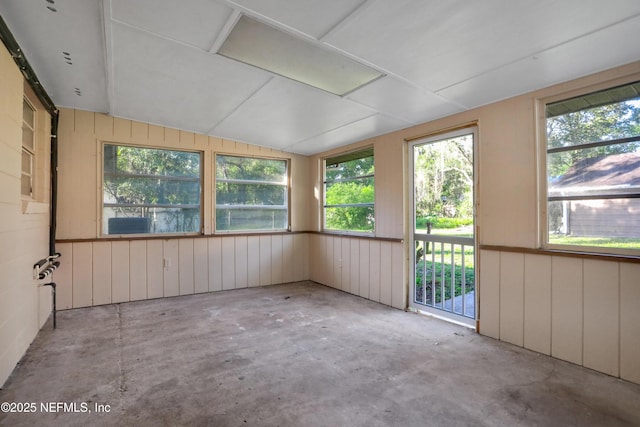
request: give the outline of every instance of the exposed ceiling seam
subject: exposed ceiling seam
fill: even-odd
[[[566,45],[570,44],[578,40],[595,34],[640,17],[640,13],[639,13],[610,24],[584,33],[537,51],[507,62],[499,66],[489,69],[465,79],[438,89],[433,92],[437,94],[445,90],[470,81],[479,77],[492,73],[509,66],[530,58],[536,59],[536,57],[545,53]]]
[[[420,86],[415,83],[392,71],[377,64],[374,64],[362,58],[344,50],[332,44],[326,42],[322,44],[334,50],[342,55],[362,64],[380,72],[384,74],[381,78],[389,76],[401,81],[415,88],[426,91],[432,93],[436,93],[428,88]]]
[[[304,139],[298,141],[286,147],[285,150],[289,150],[293,147],[297,145],[302,144],[313,139],[321,136],[338,130],[352,125],[379,115],[383,115],[377,112],[373,113],[364,117],[356,119],[350,122],[337,126],[336,127]]]
[[[106,85],[107,102],[110,116],[115,114],[115,98],[114,75],[113,44],[111,25],[112,8],[111,7],[111,0],[103,0],[103,6],[102,11],[104,46]]]
[[[228,118],[233,114],[240,108],[248,101],[256,95],[267,85],[274,79],[274,76],[270,76],[268,80],[263,84],[261,85],[247,97],[241,102],[236,106],[226,115],[211,127],[206,133],[206,135],[215,136],[211,134],[214,132],[214,129],[224,122]]]
[[[210,49],[209,48],[209,53],[216,54],[240,18],[243,13],[235,8],[232,13],[214,41]]]
[[[361,102],[353,99],[346,96],[345,99],[358,105],[372,110],[377,111],[381,114],[397,120],[403,121],[411,125],[415,125],[423,122],[416,122],[412,120],[398,116],[397,115],[386,110],[383,111],[380,107],[376,107],[376,106]],[[348,95],[350,95],[357,91],[354,91]]]
[[[420,86],[398,74],[377,64],[374,64],[362,58],[344,50],[333,44],[327,41],[329,37],[352,22],[363,14],[367,10],[373,6],[378,0],[366,0],[343,19],[321,36],[319,40],[324,45],[355,61],[381,72],[385,75],[380,78],[388,76],[396,79],[416,89],[421,90],[439,97],[446,100],[445,98],[437,94],[429,88]],[[460,108],[468,108],[453,101],[447,100]],[[351,93],[357,92],[358,88]]]
[[[321,36],[317,39],[324,44],[327,38],[363,14],[366,10],[370,8],[376,0],[366,0],[358,6],[350,13]]]
[[[185,47],[195,50],[201,53],[209,54],[210,52],[198,46],[163,35],[122,21],[115,19],[112,16],[111,22],[128,28],[138,32],[146,34],[163,40],[178,44]]]
[[[321,44],[318,39],[310,35],[290,26],[276,20],[265,15],[243,6],[232,0],[227,0],[227,3],[242,14],[244,14],[270,26],[288,33],[312,43]]]

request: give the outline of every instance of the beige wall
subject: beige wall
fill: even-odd
[[[377,247],[370,258],[351,255],[346,262],[344,255],[349,248],[358,247],[358,239],[346,237],[315,236],[310,240],[311,278],[319,282],[355,293],[360,293],[362,276],[370,279],[369,298],[396,306],[396,301],[406,297],[408,286],[408,231],[403,226],[408,222],[407,201],[407,163],[403,155],[408,140],[474,124],[478,125],[479,147],[476,154],[479,187],[476,191],[477,238],[481,247],[505,247],[501,250],[481,250],[479,254],[479,299],[480,333],[492,337],[635,382],[640,382],[640,264],[575,257],[527,254],[522,249],[540,247],[539,206],[539,191],[538,154],[537,122],[544,121],[541,99],[552,100],[621,83],[640,79],[640,62],[517,97],[314,156],[311,160],[313,190],[317,193],[321,188],[321,159],[337,152],[373,145],[376,164],[376,237],[404,238],[403,251],[397,249],[383,253],[376,249],[385,242],[363,244]],[[382,298],[378,292],[378,272],[387,270],[391,261],[390,283],[380,282],[394,298]],[[321,200],[314,199],[311,223],[317,230],[320,225]],[[360,271],[360,277],[343,273],[347,261],[349,272]],[[404,264],[400,273],[397,262]],[[342,273],[335,267],[342,265]]]
[[[204,155],[203,166],[204,176],[203,185],[204,235],[211,235],[215,218],[213,212],[214,192],[212,176],[216,153],[282,158],[291,160],[291,217],[292,231],[308,230],[309,193],[308,158],[280,151],[148,124],[80,110],[61,109],[58,135],[59,143],[59,193],[57,231],[57,240],[78,239],[94,239],[100,237],[100,215],[102,199],[102,186],[101,143],[106,142],[201,151]]]
[[[407,308],[408,274],[408,252],[403,242],[405,238],[405,177],[403,144],[394,143],[395,137],[389,136],[369,140],[312,156],[310,162],[310,172],[313,197],[311,201],[310,222],[313,231],[322,231],[323,192],[323,158],[342,152],[373,146],[375,167],[375,239],[359,236],[351,236],[335,234],[312,235],[310,239],[310,279],[323,284],[396,308],[403,309]]]
[[[310,260],[310,279],[319,283],[377,302],[400,309],[405,309],[407,305],[405,281],[405,259],[404,246],[401,242],[323,234],[315,234],[310,236],[309,242]]]
[[[23,200],[20,189],[21,175],[22,109],[24,89],[23,77],[9,53],[1,46],[0,51],[0,240],[0,337],[0,386],[5,381],[51,312],[51,288],[38,286],[39,282],[33,279],[33,264],[48,255],[49,219],[49,158],[50,116],[41,109],[36,115],[37,136],[34,193],[35,200],[30,202]],[[32,102],[41,108],[34,96],[28,96]]]
[[[504,341],[640,384],[640,310],[640,264],[535,254],[512,253],[503,251],[481,250],[480,267],[481,333]]]
[[[57,250],[62,254],[60,267],[54,274],[58,285],[57,304],[59,309],[64,309],[216,291],[309,280],[308,254],[309,250],[308,235],[303,233],[217,237],[211,236],[171,239],[88,241],[58,243]]]
[[[355,151],[361,148],[374,146],[375,186],[375,237],[381,238],[404,239],[404,178],[404,146],[398,143],[398,135],[388,135],[384,137],[375,138],[345,147],[321,153],[310,158],[310,181],[312,188],[313,197],[310,201],[313,207],[309,210],[311,231],[322,231],[322,206],[323,176],[322,163],[323,159],[332,155],[348,151]]]
[[[406,140],[475,123],[479,129],[477,209],[478,242],[486,248],[479,252],[480,333],[640,383],[640,314],[640,268],[638,264],[542,254],[513,253],[506,248],[539,248],[537,137],[537,100],[617,80],[640,79],[640,62],[631,65],[424,124],[308,158],[254,146],[83,111],[62,109],[60,123],[58,250],[63,253],[62,266],[54,275],[59,285],[60,309],[311,279],[342,290],[401,309],[406,307],[408,284],[408,260]],[[169,239],[100,239],[100,143],[104,141],[161,147],[194,149],[204,152],[204,235]],[[2,244],[0,295],[0,383],[15,365],[48,313],[48,292],[39,290],[31,278],[31,265],[47,253],[47,219],[45,205],[33,204],[34,214],[22,214],[19,185],[22,78],[9,56],[2,50],[0,66],[3,78],[0,82],[0,209]],[[290,158],[292,163],[292,227],[297,233],[237,236],[213,235],[213,159],[216,152]],[[321,159],[328,154],[373,145],[376,158],[376,239],[321,234]]]
[[[62,108],[59,129],[59,203],[57,237],[62,266],[56,273],[58,288],[58,305],[60,309],[88,306],[289,282],[308,279],[308,235],[296,232],[309,230],[309,191],[308,158],[280,151],[108,116],[103,114]],[[101,181],[101,146],[102,142],[109,142],[166,148],[197,150],[204,154],[203,207],[204,235],[161,239],[100,239]],[[213,213],[214,191],[212,176],[216,153],[283,158],[291,160],[291,221],[293,233],[254,235],[212,235],[215,218]]]

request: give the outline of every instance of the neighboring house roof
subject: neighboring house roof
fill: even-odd
[[[549,192],[568,194],[566,192],[613,189],[624,190],[624,189],[637,191],[640,186],[640,152],[632,152],[585,159],[577,162],[563,175],[554,180],[549,188]]]

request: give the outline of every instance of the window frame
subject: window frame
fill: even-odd
[[[213,234],[267,234],[287,232],[291,231],[292,227],[291,220],[291,158],[281,157],[260,156],[236,153],[222,152],[213,152],[213,168],[212,173],[213,187],[212,214]],[[283,205],[221,205],[233,209],[251,209],[260,210],[260,206],[271,206],[270,210],[286,210],[286,228],[260,229],[218,229],[217,218],[218,205],[217,202],[217,186],[218,182],[226,182],[240,184],[260,184],[284,187],[285,191],[285,202]],[[220,180],[217,176],[217,172],[218,164],[217,160],[219,156],[224,157],[230,157],[259,160],[282,161],[286,168],[286,177],[284,182],[280,182],[259,180],[237,179],[224,179]],[[276,209],[279,206],[285,207]]]
[[[352,150],[336,153],[322,158],[321,161],[322,178],[321,176],[322,185],[321,224],[323,232],[334,234],[360,236],[374,237],[376,233],[376,219],[375,204],[376,196],[375,173],[375,153],[374,146],[370,146],[362,147]],[[350,182],[369,179],[372,178],[374,183],[374,201],[370,203],[345,204],[333,205],[327,205],[326,201],[327,183]],[[346,230],[327,228],[326,223],[326,209],[334,207],[371,207],[373,210],[373,226],[371,231]],[[327,171],[327,161],[335,158],[356,156],[360,153],[365,153],[371,151],[371,156],[354,157],[348,160],[357,160],[369,157],[373,157],[374,169],[374,173],[362,176],[328,181],[326,173]]]
[[[538,133],[537,141],[538,145],[537,150],[538,190],[538,222],[539,226],[538,245],[541,249],[553,252],[579,253],[606,256],[625,256],[636,257],[640,256],[640,250],[624,248],[615,248],[600,246],[577,245],[554,243],[550,242],[548,207],[550,199],[548,184],[548,155],[556,152],[565,151],[581,150],[606,145],[625,144],[630,138],[619,138],[611,142],[607,141],[587,142],[568,147],[549,149],[547,135],[547,118],[546,114],[548,105],[620,87],[640,81],[640,75],[634,75],[595,84],[546,97],[536,99],[535,106],[535,111]]]
[[[204,234],[204,226],[205,220],[204,215],[205,211],[204,207],[206,202],[204,197],[205,193],[204,183],[205,171],[205,153],[201,150],[191,150],[182,148],[151,145],[132,144],[109,140],[107,141],[99,141],[99,148],[98,165],[100,188],[98,195],[98,200],[99,220],[97,225],[98,231],[98,237],[110,239],[129,239],[133,237],[142,237],[157,238],[177,236],[195,236]],[[106,145],[143,149],[171,151],[177,152],[198,154],[200,159],[198,184],[199,186],[199,225],[197,231],[156,232],[140,233],[132,233],[110,234],[104,231],[104,227],[105,216],[104,211],[105,207],[104,196],[105,174],[104,161],[105,147]],[[175,205],[175,207],[188,206],[186,205]],[[179,178],[178,181],[184,181],[184,178]],[[161,205],[164,207],[174,207],[174,205],[170,206]],[[128,207],[136,207],[134,206],[125,206]],[[196,179],[188,179],[194,181]]]

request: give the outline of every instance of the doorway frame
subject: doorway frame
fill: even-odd
[[[438,318],[467,327],[478,331],[480,315],[479,266],[478,209],[479,169],[479,131],[477,122],[462,126],[407,139],[408,177],[408,195],[409,207],[407,219],[408,224],[409,280],[408,298],[407,305],[408,310]],[[473,139],[473,185],[472,192],[474,249],[473,253],[474,265],[474,297],[475,301],[474,312],[474,318],[464,316],[437,308],[423,305],[414,302],[416,269],[415,232],[415,178],[414,169],[415,165],[414,152],[414,147],[443,140],[454,138],[471,134]]]

